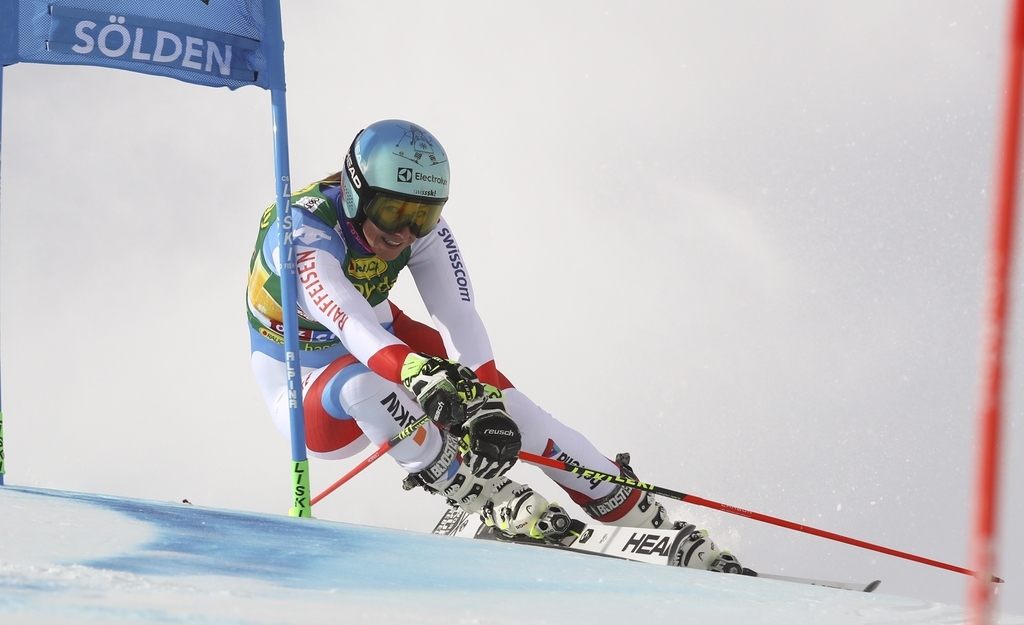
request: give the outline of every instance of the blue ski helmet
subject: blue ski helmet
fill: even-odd
[[[449,166],[447,156],[441,144],[427,131],[418,125],[403,120],[385,120],[372,124],[357,134],[346,155],[342,179],[342,204],[345,215],[361,226],[367,218],[383,231],[393,233],[407,226],[415,237],[425,236],[436,224],[449,192]]]

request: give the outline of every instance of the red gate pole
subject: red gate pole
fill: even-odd
[[[998,510],[1004,358],[1010,269],[1012,264],[1013,236],[1017,189],[1022,78],[1024,47],[1024,0],[1011,0],[1009,34],[1006,50],[1003,113],[999,152],[996,163],[993,223],[988,281],[988,306],[982,357],[981,395],[978,416],[976,477],[974,496],[975,515],[971,558],[976,575],[968,582],[968,604],[971,620],[976,625],[989,625],[993,611],[993,594],[989,576],[995,572]]]

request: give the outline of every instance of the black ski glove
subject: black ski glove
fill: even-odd
[[[483,479],[490,479],[504,474],[516,463],[522,444],[521,433],[515,422],[506,414],[502,402],[501,408],[490,410],[486,407],[462,426],[462,435],[461,450],[464,461],[474,475]]]
[[[442,426],[458,426],[477,413],[488,398],[487,392],[472,370],[456,362],[424,354],[410,353],[404,362],[401,374],[403,383],[415,396],[421,408]]]

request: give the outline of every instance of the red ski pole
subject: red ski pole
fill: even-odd
[[[342,485],[348,481],[378,459],[401,441],[410,436],[424,424],[431,420],[430,415],[423,415],[422,417],[405,428],[394,437],[390,439],[328,488],[312,499],[310,505],[314,505]]]
[[[574,473],[586,479],[596,479],[620,484],[684,502],[717,510],[836,541],[925,564],[974,577],[974,572],[965,568],[945,563],[833,533],[759,513],[750,511],[642,482],[623,476],[611,475],[526,452],[520,452],[519,458],[526,462]],[[1002,583],[1002,579],[992,576],[990,581]]]

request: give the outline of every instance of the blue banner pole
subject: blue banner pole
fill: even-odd
[[[296,279],[296,267],[292,237],[292,226],[290,196],[290,170],[289,166],[285,82],[284,47],[279,0],[264,0],[264,11],[266,23],[265,41],[268,53],[268,71],[271,87],[277,199],[277,217],[279,229],[279,243],[282,314],[291,438],[293,502],[289,515],[300,517],[311,517],[309,475],[302,399],[301,372],[299,353]]]
[[[5,456],[3,440],[4,433],[3,432],[2,394],[2,393],[0,393],[0,486],[4,485],[5,465]],[[0,135],[2,135],[2,118],[3,96],[3,64],[0,62]],[[2,137],[0,137],[0,154],[2,154]]]

